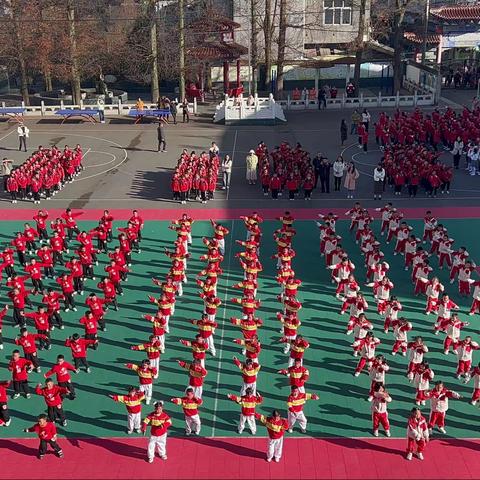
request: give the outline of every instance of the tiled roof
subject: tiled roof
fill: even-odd
[[[474,5],[457,5],[437,7],[430,10],[430,14],[434,17],[444,20],[449,21],[480,21],[480,4],[478,3]]]
[[[404,32],[404,38],[409,41],[413,43],[423,44],[424,35],[420,35],[415,32]],[[427,44],[438,44],[440,41],[440,35],[438,34],[427,34]]]

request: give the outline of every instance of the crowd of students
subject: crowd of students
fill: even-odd
[[[434,256],[438,257],[438,268],[442,269],[445,263],[450,269],[450,284],[457,282],[460,295],[473,297],[470,315],[480,312],[480,281],[471,278],[475,265],[464,246],[453,249],[454,239],[450,237],[445,226],[439,222],[429,210],[425,213],[423,238],[416,237],[402,214],[389,203],[377,210],[381,212],[380,236],[386,238],[386,245],[394,243],[393,255],[403,255],[405,270],[411,271],[414,295],[426,295],[425,315],[437,315],[431,330],[436,334],[445,333],[443,349],[446,356],[452,347],[457,357],[456,377],[466,383],[474,379],[474,388],[470,402],[475,405],[480,398],[480,363],[475,368],[472,363],[473,352],[480,348],[470,335],[462,336],[461,330],[469,324],[459,318],[457,305],[452,301],[437,277],[432,277]],[[393,333],[390,354],[394,356],[399,353],[409,357],[405,375],[415,388],[414,400],[417,406],[413,408],[407,426],[407,459],[411,460],[414,453],[421,459],[426,445],[435,427],[445,434],[445,419],[450,399],[460,399],[460,394],[446,387],[440,379],[430,386],[435,374],[427,359],[429,350],[421,335],[409,341],[408,337],[415,328],[394,293],[394,284],[388,277],[389,266],[381,249],[381,243],[370,227],[373,217],[358,202],[345,214],[351,218],[350,229],[365,259],[366,277],[366,286],[372,289],[377,311],[384,319],[383,329],[385,334]],[[383,342],[373,333],[374,325],[367,317],[368,304],[360,289],[361,281],[355,277],[356,267],[341,246],[341,238],[335,231],[337,215],[321,215],[320,227],[320,251],[326,262],[326,267],[332,271],[332,281],[337,285],[336,296],[342,303],[340,314],[349,313],[349,318],[346,327],[346,334],[355,336],[352,345],[354,357],[360,357],[354,372],[355,377],[359,376],[367,366],[371,386],[365,396],[372,405],[373,434],[378,437],[380,425],[384,430],[386,435],[390,437],[390,425],[388,417],[388,406],[393,400],[386,388],[391,370],[385,355],[379,354],[376,349]],[[428,422],[423,416],[419,407],[424,405],[430,400],[430,414]],[[428,242],[430,249],[423,247]]]
[[[10,173],[4,179],[6,191],[10,194],[12,203],[17,203],[18,199],[23,200],[31,199],[35,204],[39,204],[41,199],[44,198],[48,200],[63,188],[66,183],[72,182],[82,169],[82,161],[83,157],[81,145],[77,145],[73,150],[66,146],[63,151],[54,146],[50,148],[45,148],[41,146],[21,165],[11,169]],[[2,162],[9,161],[5,158]]]
[[[7,295],[11,303],[0,312],[0,349],[3,349],[2,325],[7,312],[12,312],[13,328],[20,328],[20,333],[13,341],[20,348],[13,350],[7,369],[11,372],[11,381],[0,381],[0,426],[10,426],[11,420],[8,404],[8,389],[12,388],[12,400],[22,395],[27,398],[31,398],[32,390],[30,384],[32,372],[40,373],[43,365],[39,351],[52,349],[55,329],[64,330],[63,312],[76,311],[91,281],[104,294],[100,296],[92,292],[86,295],[85,303],[86,311],[78,320],[79,328],[83,329],[83,335],[76,333],[60,340],[71,353],[73,363],[66,362],[63,348],[58,349],[57,363],[47,367],[48,371],[43,376],[45,384],[38,383],[33,392],[44,398],[48,413],[39,415],[37,423],[25,431],[37,433],[40,440],[38,455],[41,460],[46,453],[49,444],[60,458],[64,454],[57,441],[56,422],[67,427],[67,417],[63,405],[66,398],[72,401],[77,397],[70,372],[78,373],[82,368],[89,374],[91,370],[87,357],[89,349],[97,350],[101,342],[100,331],[107,332],[106,316],[109,309],[118,310],[117,296],[123,295],[122,282],[126,281],[132,262],[132,252],[140,252],[140,245],[143,220],[135,209],[125,227],[118,228],[118,244],[109,250],[109,243],[113,241],[113,218],[106,209],[96,227],[89,231],[81,231],[76,220],[82,213],[67,209],[62,215],[53,219],[46,210],[39,210],[33,218],[35,227],[26,222],[23,232],[17,232],[10,245],[0,253],[0,269],[9,289]],[[102,274],[97,268],[100,253],[109,259]],[[100,273],[101,278],[97,284],[96,276]],[[46,286],[45,279],[54,286]],[[71,254],[69,260],[63,257]],[[32,296],[36,304],[34,308]]]
[[[173,199],[183,204],[190,200],[200,201],[205,204],[208,200],[213,199],[217,186],[220,160],[218,154],[218,148],[213,144],[208,152],[203,151],[199,155],[193,150],[190,154],[185,148],[182,152],[176,166],[172,177],[171,188],[173,195]]]

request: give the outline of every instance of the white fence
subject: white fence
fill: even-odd
[[[376,96],[365,96],[361,93],[359,97],[355,97],[351,98],[344,95],[340,97],[332,99],[333,98],[326,99],[326,105],[327,109],[364,108],[382,107],[391,108],[395,108],[409,106],[421,106],[434,105],[435,98],[433,93],[424,93],[420,94],[415,91],[412,95],[401,95],[398,93],[394,96],[384,96],[380,93]],[[290,110],[318,109],[318,100],[291,100],[289,96],[286,100],[277,100],[278,104],[282,105],[285,109]]]
[[[11,105],[8,106],[13,108],[18,107],[25,108],[24,116],[47,116],[54,115],[58,110],[69,109],[98,109],[97,104],[88,104],[81,101],[79,105],[74,105],[66,104],[61,100],[59,105],[45,105],[43,101],[42,101],[40,106],[26,106],[24,102],[14,107]],[[105,116],[109,116],[128,115],[129,110],[135,107],[135,103],[122,103],[120,99],[117,103],[113,104],[104,105]],[[189,104],[189,112],[197,115],[197,102],[195,98],[194,101]],[[144,109],[158,109],[157,104],[144,104]],[[2,109],[6,107],[5,102],[1,102]]]
[[[259,120],[275,120],[286,121],[283,110],[280,104],[274,100],[273,95],[270,94],[269,98],[254,97],[250,105],[248,100],[241,97],[237,98],[232,98],[226,97],[216,108],[213,120],[216,123],[223,121],[226,123],[233,122]]]

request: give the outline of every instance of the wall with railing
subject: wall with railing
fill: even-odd
[[[18,105],[13,106],[9,103],[8,107],[5,102],[1,102],[1,108],[13,108],[20,107],[25,108],[24,115],[31,116],[47,116],[54,115],[59,110],[97,109],[98,109],[98,105],[85,103],[81,100],[79,105],[66,104],[61,100],[58,105],[47,105],[42,101],[40,105],[36,106],[26,106],[23,101]],[[104,105],[105,116],[128,115],[129,110],[135,107],[135,103],[123,103],[120,98],[115,104]],[[189,103],[189,112],[196,114],[197,112],[197,102],[195,98],[194,101]],[[147,109],[158,109],[157,105],[145,103],[144,108]],[[181,106],[177,104],[177,110]]]
[[[283,111],[282,106],[274,99],[272,94],[268,97],[259,97],[257,96],[247,99],[240,97],[234,98],[226,97],[216,108],[213,120],[216,123],[224,121],[227,123],[233,121],[270,120],[275,120],[286,121]]]
[[[371,108],[375,107],[394,108],[409,106],[421,106],[434,105],[435,101],[435,97],[433,93],[419,93],[415,91],[412,95],[401,95],[398,93],[394,96],[385,96],[380,93],[376,96],[364,96],[361,92],[359,97],[348,97],[344,94],[336,98],[330,98],[326,99],[326,109],[333,109],[358,108]],[[318,100],[307,99],[293,100],[288,96],[286,100],[277,100],[277,103],[281,105],[287,110],[319,109]]]

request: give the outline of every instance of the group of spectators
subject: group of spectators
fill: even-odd
[[[25,200],[31,200],[36,204],[40,203],[41,198],[49,199],[64,187],[66,183],[72,182],[75,176],[79,174],[82,169],[82,149],[79,144],[72,150],[67,144],[62,151],[55,146],[48,148],[40,147],[23,163],[17,167],[13,166],[13,161],[5,157],[2,161],[2,167],[4,190],[10,194],[12,203],[17,203],[18,199]]]

